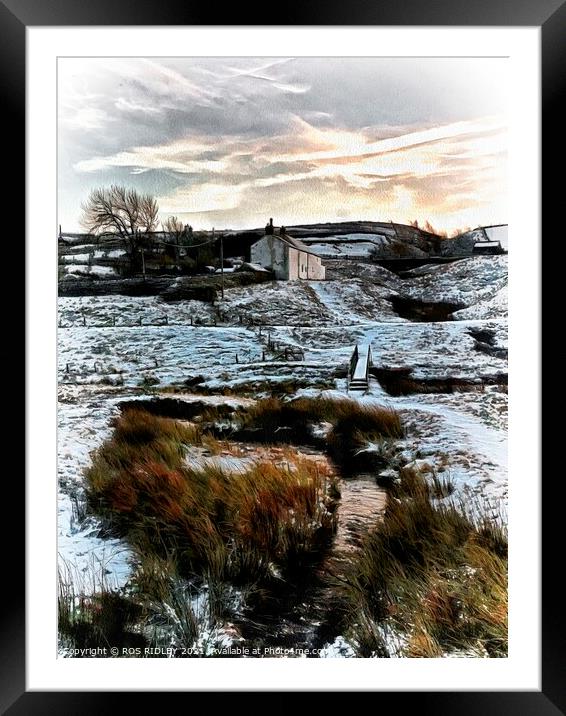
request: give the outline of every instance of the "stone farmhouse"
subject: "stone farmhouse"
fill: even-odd
[[[259,265],[274,272],[276,280],[325,280],[325,268],[321,261],[320,257],[301,241],[288,235],[283,225],[276,233],[272,218],[265,228],[265,235],[258,241],[252,245],[250,251],[251,263]]]

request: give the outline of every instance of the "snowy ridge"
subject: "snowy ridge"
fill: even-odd
[[[476,307],[473,312],[463,314],[458,312],[454,318],[502,318],[507,316],[507,304],[506,300],[508,256],[479,256],[448,264],[425,266],[410,272],[409,277],[403,284],[404,292],[411,297],[422,300],[460,303],[467,307]],[[492,300],[496,295],[500,295],[497,300]]]

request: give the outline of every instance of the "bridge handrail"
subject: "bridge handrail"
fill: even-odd
[[[359,358],[359,354],[358,345],[356,344],[352,355],[350,360],[349,369],[348,379],[350,380],[354,374],[357,364]]]

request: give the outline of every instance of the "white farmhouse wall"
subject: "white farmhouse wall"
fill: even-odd
[[[308,254],[308,278],[311,280],[325,280],[325,268],[320,258],[311,254]]]
[[[256,263],[266,268],[273,270],[276,279],[281,280],[288,280],[288,270],[286,252],[286,246],[272,235],[267,235],[251,246],[250,254],[251,262]]]
[[[300,277],[300,269],[299,256],[300,252],[293,248],[287,246],[288,264],[288,280],[298,280]]]
[[[320,258],[309,253],[304,252],[294,248],[288,247],[288,263],[289,267],[288,276],[288,280],[325,280],[325,267],[323,266]]]
[[[267,235],[251,246],[250,255],[251,262],[273,270],[276,280],[325,280],[325,269],[319,257],[292,247],[280,240],[275,236]]]

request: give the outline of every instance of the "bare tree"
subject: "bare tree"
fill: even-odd
[[[139,264],[139,250],[143,237],[157,226],[158,212],[158,206],[155,198],[148,194],[141,194],[134,189],[130,189],[120,185],[112,185],[108,187],[97,188],[92,190],[87,200],[82,206],[81,224],[91,233],[98,235],[115,235],[123,239],[133,269]]]
[[[168,236],[172,240],[174,252],[174,258],[176,263],[179,263],[179,248],[185,241],[187,237],[187,227],[175,216],[169,216],[166,221],[162,223],[162,229]]]

